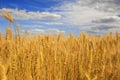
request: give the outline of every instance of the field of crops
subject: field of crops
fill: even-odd
[[[84,33],[81,34],[77,37],[71,34],[69,36],[61,35],[52,35],[40,36],[28,37],[27,35],[23,36],[17,35],[18,36],[14,37],[10,28],[8,28],[6,32],[6,36],[4,36],[0,35],[0,80],[120,80],[120,37],[118,33],[114,35],[111,33],[107,35],[101,36],[97,36],[87,35]]]

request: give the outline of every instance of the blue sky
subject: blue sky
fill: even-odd
[[[0,0],[0,14],[1,16],[5,7],[10,12],[13,17],[15,21],[15,24],[12,24],[8,21],[2,17],[0,16],[0,32],[5,33],[5,31],[6,27],[10,25],[10,26],[15,27],[16,24],[20,24],[21,26],[21,32],[22,32],[26,29],[28,29],[31,35],[40,34],[44,34],[61,33],[70,34],[68,33],[72,32],[76,35],[77,35],[81,32],[85,32],[89,34],[105,34],[109,32],[120,32],[120,4],[120,0],[31,0],[33,1],[27,0]]]

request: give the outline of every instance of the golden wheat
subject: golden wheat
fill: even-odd
[[[7,80],[5,69],[5,68],[1,63],[0,61],[0,80]]]
[[[105,36],[100,36],[96,37],[92,35],[88,35],[88,36],[84,33],[80,34],[77,38],[72,34],[70,34],[69,38],[64,35],[56,35],[36,36],[30,37],[17,35],[15,36],[17,37],[12,37],[12,30],[9,28],[7,28],[6,33],[6,37],[5,37],[1,35],[0,42],[0,61],[2,65],[0,63],[0,70],[5,70],[0,72],[0,79],[15,80],[119,80],[120,78],[120,49],[119,51],[120,45],[120,37],[118,33],[115,35],[111,33],[109,35]],[[28,35],[28,31],[26,31],[25,34]],[[20,36],[18,40],[17,36]]]
[[[4,9],[4,14],[2,16],[8,20],[12,23],[14,23],[14,20],[11,15],[7,9]]]

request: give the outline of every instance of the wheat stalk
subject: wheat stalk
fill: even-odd
[[[0,61],[0,80],[7,80],[5,69],[5,68],[1,63]]]
[[[4,14],[2,16],[8,20],[12,23],[14,23],[14,20],[11,15],[7,9],[4,9]]]

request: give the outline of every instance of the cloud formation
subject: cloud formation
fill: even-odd
[[[56,28],[50,28],[46,29],[37,29],[29,30],[29,34],[32,35],[40,35],[53,34],[58,34],[65,33],[65,31],[57,29],[58,28],[54,29]]]
[[[61,18],[61,15],[55,14],[56,13],[44,12],[28,12],[25,10],[11,9],[7,9],[11,14],[12,15],[14,19],[19,20],[57,20]],[[0,12],[3,12],[4,8],[2,9],[0,9]]]
[[[95,9],[96,6],[93,6],[89,7],[91,6],[87,4],[90,2],[92,2],[92,0],[84,0],[86,1],[82,0],[79,0],[75,3],[68,3],[61,6],[57,8],[53,8],[56,10],[61,10],[61,12],[56,12],[59,13],[59,14],[64,16],[63,21],[69,24],[74,25],[82,25],[88,23],[89,23],[94,19],[100,18],[104,16],[111,15],[113,15],[111,13],[98,10]],[[85,4],[86,3],[86,5],[82,5]]]
[[[98,10],[109,12],[113,12],[120,11],[120,0],[77,0],[78,3],[83,6],[88,6],[94,8]]]
[[[119,22],[120,21],[120,17],[116,16],[107,16],[105,17],[104,17],[98,20],[94,20],[91,22],[96,23],[110,23]]]
[[[52,26],[56,29],[44,30],[40,31],[40,32],[44,33],[45,32],[62,32],[73,31],[73,28],[70,28],[70,27],[74,27],[74,30],[75,29],[89,33],[96,34],[103,34],[113,31],[111,32],[116,32],[116,31],[120,32],[120,0],[76,0],[76,2],[74,1],[73,3],[72,1],[62,4],[59,6],[53,7],[48,9],[52,12],[29,12],[25,10],[11,9],[9,9],[9,10],[13,17],[17,20],[35,20],[35,22],[33,25],[31,21],[32,27],[36,28],[43,28],[43,26],[47,26],[47,28],[51,28],[49,27]],[[61,29],[56,26],[58,26],[64,26],[65,31],[58,30]],[[37,32],[39,33],[39,30],[35,30],[33,31],[30,32]],[[47,20],[42,22],[37,20]],[[71,30],[67,30],[68,26],[69,26],[69,29],[71,29]],[[1,9],[0,9],[1,12],[3,10]],[[67,29],[66,27],[67,25]],[[39,22],[36,22],[37,21]],[[29,24],[28,25],[29,27]],[[30,26],[31,28],[31,25]]]
[[[119,17],[120,11],[120,0],[76,0],[76,2],[74,3],[68,3],[61,6],[57,8],[52,8],[55,10],[59,10],[62,12],[56,12],[59,13],[59,14],[65,16],[62,19],[63,22],[70,25],[71,26],[75,26],[80,27],[80,30],[89,33],[97,34],[98,33],[105,34],[103,33],[113,32],[117,31],[120,32],[120,15]],[[86,26],[81,26],[86,24],[90,24]]]

